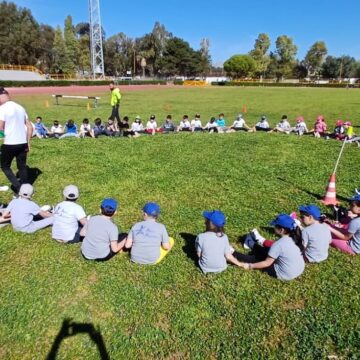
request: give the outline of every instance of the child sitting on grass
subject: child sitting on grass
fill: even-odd
[[[64,131],[63,126],[58,122],[60,121],[56,120],[53,122],[53,126],[51,128],[51,137],[57,138],[58,139],[62,134],[63,136]]]
[[[314,136],[318,138],[323,137],[327,135],[327,128],[328,128],[323,115],[319,115],[314,125],[314,129],[313,130]]]
[[[280,121],[276,126],[276,127],[269,131],[270,133],[273,132],[279,132],[283,133],[290,134],[291,128],[291,126],[288,120],[288,119],[287,115],[283,115]]]
[[[80,134],[79,134],[81,138],[90,137],[94,137],[93,131],[90,124],[89,119],[85,118],[80,128]]]
[[[271,131],[269,124],[265,115],[262,115],[260,120],[252,129],[253,132],[260,131],[268,132]]]
[[[165,257],[174,245],[174,238],[169,237],[165,226],[162,224],[156,221],[160,212],[160,207],[157,203],[151,202],[147,202],[143,208],[143,221],[136,223],[131,229],[127,237],[125,246],[127,249],[131,249],[131,261],[140,264],[157,264]]]
[[[251,130],[249,126],[246,125],[245,119],[244,119],[242,114],[239,114],[233,124],[230,128],[231,129],[235,131],[247,131]]]
[[[300,229],[296,224],[292,217],[286,214],[279,214],[271,224],[274,228],[275,234],[281,238],[275,242],[267,240],[263,242],[264,248],[255,245],[252,255],[246,255],[237,253],[233,255],[239,260],[244,262],[241,266],[246,270],[258,269],[267,273],[271,276],[281,280],[291,280],[300,276],[304,272],[305,264],[302,254],[303,247]],[[255,229],[252,233],[256,239],[259,235]],[[269,242],[269,244],[264,243]]]
[[[125,244],[125,239],[122,235],[124,234],[119,235],[118,227],[113,223],[112,218],[116,215],[117,201],[108,197],[101,202],[101,215],[91,217],[84,227],[81,235],[85,236],[81,247],[81,251],[84,258],[88,260],[102,261],[106,261],[110,259],[118,253],[121,252]]]
[[[305,260],[311,263],[320,263],[328,258],[328,252],[331,241],[332,240],[330,231],[328,225],[320,222],[321,216],[321,212],[319,208],[315,205],[309,204],[311,205],[303,205],[299,207],[300,217],[303,223],[306,227],[302,231],[302,238],[304,249],[304,256]]]
[[[189,119],[188,115],[184,115],[182,120],[181,120],[177,130],[178,132],[182,131],[186,131],[188,132],[192,131],[191,124],[189,120]]]
[[[34,126],[35,128],[35,135],[39,138],[46,138],[50,132],[48,128],[43,124],[41,116],[37,116],[35,122]]]
[[[52,238],[59,242],[68,244],[80,242],[80,231],[82,227],[86,225],[87,221],[86,215],[82,207],[76,203],[79,196],[79,191],[76,185],[67,185],[63,191],[64,201],[56,205],[54,209],[54,220],[52,230]]]
[[[235,251],[230,245],[227,235],[224,232],[224,226],[226,222],[225,216],[220,210],[215,210],[213,211],[204,211],[203,215],[205,219],[205,225],[206,231],[198,235],[195,244],[196,252],[199,259],[199,266],[204,273],[218,273],[227,269],[227,261],[242,268],[242,264],[231,254]]]
[[[59,138],[62,139],[68,137],[79,137],[78,133],[77,126],[72,119],[69,119],[66,124],[65,127],[65,133]]]
[[[11,223],[15,231],[19,231],[25,233],[33,233],[37,231],[53,224],[53,215],[48,211],[43,211],[36,203],[31,200],[34,190],[33,186],[29,184],[23,184],[20,188],[18,198],[11,201],[6,209],[3,213],[3,218],[5,219],[11,217]]]
[[[349,224],[347,229],[337,229],[329,225],[329,228],[333,236],[333,239],[331,243],[331,246],[338,249],[343,252],[353,255],[360,254],[360,199],[360,195],[357,194],[350,199],[349,198],[350,206],[350,212],[352,213],[353,217]]]
[[[197,113],[194,118],[191,122],[191,126],[192,132],[196,132],[203,131],[202,123],[201,121],[201,117],[199,113]]]
[[[295,134],[301,136],[307,133],[308,133],[308,129],[303,116],[298,116],[296,119],[296,125],[290,130],[293,132],[295,132]]]

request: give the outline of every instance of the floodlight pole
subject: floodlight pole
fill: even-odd
[[[100,12],[100,7],[99,0],[89,0],[90,34],[91,63],[92,73],[94,79],[99,78],[105,78],[104,67],[103,47],[102,40],[102,30]]]

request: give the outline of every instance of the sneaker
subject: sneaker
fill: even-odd
[[[41,207],[41,210],[45,212],[51,212],[53,208],[52,207],[51,205],[45,205]]]
[[[264,241],[267,240],[262,236],[261,236],[256,228],[255,228],[250,232],[254,239],[257,243],[258,245],[263,246]]]
[[[360,188],[355,188],[355,193],[359,195],[360,195]]]
[[[1,192],[5,192],[9,190],[9,186],[0,186],[0,190]]]

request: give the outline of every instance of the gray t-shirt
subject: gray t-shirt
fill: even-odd
[[[198,235],[195,244],[197,252],[201,252],[201,255],[199,259],[199,265],[201,269],[204,273],[213,272],[221,272],[227,269],[227,262],[225,256],[227,254],[231,254],[230,246],[229,241],[227,235],[219,236],[213,232],[206,232]]]
[[[15,230],[21,230],[25,228],[31,224],[35,215],[38,215],[41,209],[36,203],[28,199],[18,198],[11,201],[6,209],[11,213],[11,224]]]
[[[329,227],[326,224],[316,223],[307,227],[302,231],[302,235],[303,243],[305,249],[304,253],[309,262],[314,263],[318,263],[327,259],[328,255],[329,245],[332,239],[331,234]]]
[[[110,253],[110,241],[118,241],[118,229],[116,225],[112,221],[112,220],[101,215],[99,215],[90,218],[90,219],[85,226],[86,231],[86,235],[83,241],[81,248],[82,253],[86,259],[101,259],[107,257]]]
[[[349,224],[348,231],[349,233],[353,234],[353,235],[349,242],[349,245],[353,250],[356,254],[360,254],[360,218],[358,215],[358,217],[351,220]]]
[[[157,261],[160,256],[160,250],[161,244],[169,243],[169,237],[166,229],[164,225],[159,223],[152,219],[150,219],[137,223],[132,227],[129,233],[133,241],[131,252],[131,260],[136,263],[143,264],[153,264]]]
[[[274,267],[278,279],[283,280],[291,280],[301,275],[305,267],[305,263],[299,247],[295,245],[293,239],[288,236],[284,236],[276,241],[271,247],[268,254],[271,258],[275,259]]]

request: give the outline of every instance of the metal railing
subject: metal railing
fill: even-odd
[[[35,72],[41,75],[44,75],[39,69],[34,66],[28,65],[16,65],[4,64],[0,64],[0,70],[5,70],[22,71],[26,71]]]

